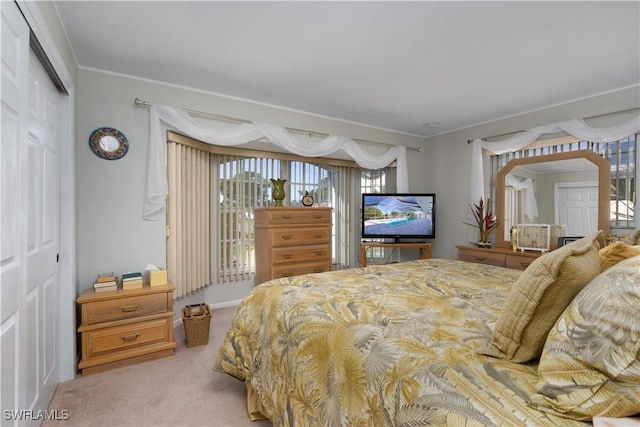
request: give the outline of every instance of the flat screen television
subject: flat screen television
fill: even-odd
[[[361,235],[362,239],[373,238],[393,238],[396,243],[402,240],[410,240],[415,241],[435,238],[435,226],[436,196],[432,193],[363,193],[362,198]]]

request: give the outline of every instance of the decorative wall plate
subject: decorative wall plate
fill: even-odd
[[[93,131],[89,139],[89,145],[93,153],[100,158],[107,160],[116,160],[122,158],[127,154],[129,146],[126,136],[118,130],[110,127],[102,127]]]

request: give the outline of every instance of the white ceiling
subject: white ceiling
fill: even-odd
[[[399,2],[337,1],[333,2],[109,1],[55,1],[79,66],[159,81],[415,135],[429,136],[640,84],[640,1],[497,2],[425,1]]]

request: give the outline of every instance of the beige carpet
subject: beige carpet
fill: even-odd
[[[175,330],[175,338],[178,346],[173,356],[86,376],[79,376],[74,380],[59,384],[49,407],[50,410],[68,410],[69,419],[65,421],[45,421],[42,426],[213,426],[233,427],[240,426],[262,427],[271,426],[269,421],[251,422],[247,416],[246,403],[246,391],[244,383],[228,375],[214,372],[211,368],[235,308],[212,309],[209,345],[186,348],[184,329],[182,325]]]

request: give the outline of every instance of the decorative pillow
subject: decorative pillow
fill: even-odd
[[[613,266],[623,260],[640,254],[640,246],[631,246],[621,241],[617,241],[599,250],[599,254],[601,262],[600,268],[602,272]]]
[[[602,231],[594,235],[580,239],[537,258],[522,274],[515,283],[506,300],[504,308],[498,318],[490,341],[478,351],[483,354],[509,360],[518,363],[526,362],[540,356],[548,333],[567,306],[584,286],[600,273],[599,242],[602,237]]]
[[[640,413],[640,255],[620,262],[601,274],[582,290],[559,319],[549,334],[538,366],[539,380],[530,404],[540,410],[576,420],[589,420],[593,417],[624,417]]]
[[[621,241],[628,244],[629,245],[640,245],[640,228],[633,233],[629,235],[623,239]]]

